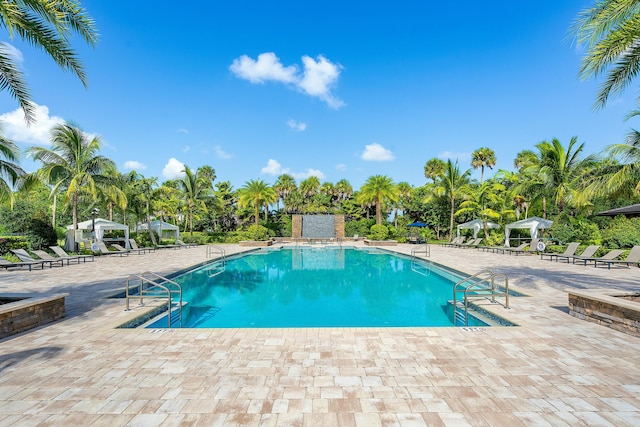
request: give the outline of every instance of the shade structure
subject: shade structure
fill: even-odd
[[[509,246],[509,240],[510,230],[515,228],[518,229],[529,229],[530,235],[532,239],[537,238],[539,230],[548,229],[553,223],[553,221],[534,216],[529,218],[514,222],[509,224],[505,226],[505,246]]]
[[[473,238],[475,239],[480,230],[484,227],[482,219],[474,219],[474,220],[466,222],[457,226],[457,235],[459,238],[461,229],[473,229]],[[500,228],[499,224],[487,221],[487,228]]]
[[[78,223],[78,230],[85,231],[95,231],[95,239],[98,241],[102,241],[104,236],[104,231],[119,230],[125,231],[125,244],[128,249],[129,247],[129,228],[127,225],[101,218],[94,218],[96,219],[91,219]],[[66,230],[72,230],[74,229],[73,225],[68,225]]]
[[[425,227],[429,226],[427,224],[422,222],[417,221],[415,222],[407,225],[410,227]]]
[[[163,231],[168,231],[173,232],[174,236],[175,236],[175,240],[179,240],[180,236],[179,227],[175,225],[159,220],[154,220],[150,222],[151,226],[151,229],[156,232],[161,239]],[[136,232],[144,231],[148,230],[148,223],[141,223],[136,226]]]
[[[628,206],[619,208],[617,208],[601,212],[596,215],[600,216],[611,216],[624,215],[628,217],[636,217],[640,216],[640,204],[636,204]]]

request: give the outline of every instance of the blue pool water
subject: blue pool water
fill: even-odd
[[[453,281],[446,278],[452,275],[430,263],[376,249],[369,250],[331,247],[305,247],[263,250],[227,259],[226,263],[215,262],[198,268],[174,278],[183,288],[183,300],[188,302],[183,311],[183,327],[194,328],[265,327],[380,327],[403,326],[453,326],[451,309],[446,302],[452,299]],[[159,328],[168,326],[166,317],[146,327]],[[486,325],[473,318],[473,326]]]

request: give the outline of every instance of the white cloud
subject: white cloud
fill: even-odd
[[[50,145],[50,133],[52,128],[57,125],[64,124],[66,120],[57,116],[49,116],[49,110],[47,106],[43,105],[34,104],[35,110],[35,122],[28,126],[26,125],[25,118],[23,111],[19,108],[13,111],[0,115],[0,120],[5,136],[9,139],[17,143],[43,145]]]
[[[463,161],[470,161],[471,159],[471,153],[467,152],[459,152],[445,151],[438,154],[437,157],[444,160],[450,159],[456,161],[454,160]]]
[[[372,143],[374,144],[365,145],[365,149],[361,156],[361,159],[367,161],[389,161],[394,160],[394,156],[392,152],[381,145],[377,143]]]
[[[181,128],[176,131],[179,133],[187,134],[190,132],[187,129]]]
[[[233,156],[230,154],[224,151],[220,145],[218,145],[214,147],[214,150],[217,157],[221,159],[231,159]]]
[[[164,167],[162,171],[162,175],[167,179],[174,179],[179,178],[184,176],[184,171],[185,167],[184,163],[181,162],[174,158],[170,158],[167,163]]]
[[[347,165],[343,163],[340,163],[335,166],[335,168],[336,170],[341,171],[346,171],[347,169]]]
[[[130,170],[143,170],[148,169],[146,165],[138,161],[133,160],[129,160],[124,163],[124,168]]]
[[[1,49],[3,50],[3,54],[8,55],[6,56],[11,56],[13,60],[16,64],[20,65],[24,62],[23,60],[24,58],[22,52],[14,46],[12,44],[4,42],[5,43],[2,43]]]
[[[304,55],[302,59],[304,66],[304,74],[297,86],[309,95],[320,98],[333,108],[337,109],[344,106],[344,102],[337,98],[331,94],[331,89],[337,81],[340,74],[341,66],[334,64],[327,60],[324,56],[320,55],[317,62],[312,58]]]
[[[290,174],[295,178],[300,179],[304,179],[308,178],[312,176],[315,176],[321,180],[326,178],[325,174],[321,171],[317,169],[308,168],[305,172],[294,173]]]
[[[343,101],[333,95],[331,91],[338,81],[342,69],[341,65],[333,63],[320,54],[316,60],[306,55],[302,57],[303,67],[302,75],[299,71],[299,68],[295,65],[284,67],[274,52],[267,52],[259,55],[256,61],[245,54],[234,60],[229,69],[238,77],[249,81],[255,84],[270,81],[280,82],[292,86],[301,92],[310,96],[319,98],[333,108],[338,109],[345,105]]]
[[[277,161],[273,159],[269,159],[266,166],[261,169],[261,173],[266,174],[273,175],[273,176],[285,173],[288,173],[288,169],[283,169],[280,163]]]
[[[291,119],[286,122],[287,126],[296,131],[300,132],[306,130],[307,124],[304,122],[299,122],[295,120]]]
[[[257,61],[244,54],[239,58],[235,59],[229,69],[239,77],[243,79],[248,80],[253,83],[263,83],[267,81],[276,81],[286,83],[294,83],[296,79],[296,75],[298,71],[297,66],[292,66],[284,67],[277,56],[272,52],[268,52],[258,55]]]

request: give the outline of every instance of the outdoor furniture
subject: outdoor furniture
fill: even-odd
[[[534,237],[529,244],[524,244],[524,247],[520,247],[512,249],[507,250],[506,253],[507,252],[511,255],[515,255],[517,256],[521,254],[531,254],[538,251],[537,247],[539,240],[540,239],[535,238]],[[525,249],[528,245],[529,249]]]
[[[588,258],[593,257],[593,256],[597,251],[600,247],[600,245],[590,245],[579,255],[557,255],[556,257],[558,261],[561,259],[566,259],[566,260],[568,264],[571,259],[575,264],[575,259]]]
[[[94,254],[84,255],[85,254],[77,255],[69,255],[64,249],[59,246],[50,246],[50,248],[59,258],[66,259],[68,264],[73,260],[77,260],[78,264],[81,259],[84,263],[88,258],[90,261],[94,261]]]
[[[122,252],[137,253],[138,255],[146,253],[146,249],[127,249],[118,244],[112,244],[111,246],[117,250],[117,251]]]
[[[619,256],[625,251],[621,250],[612,250],[607,254],[599,258],[590,258],[584,259],[585,263],[593,261],[594,263],[594,267],[598,267],[598,263],[606,264],[609,270],[612,264],[626,264],[626,267],[628,267],[632,264],[637,264],[640,268],[640,246],[634,246],[626,257],[625,259],[614,259]]]
[[[442,243],[441,246],[448,247],[453,247],[457,245],[462,244],[466,238],[465,236],[461,236],[453,239],[451,242],[447,243]]]
[[[197,244],[193,243],[188,243],[190,244],[185,243],[180,240],[176,240],[176,244],[181,247],[190,248],[192,248],[198,246]]]
[[[45,263],[48,263],[51,269],[54,263],[60,263],[60,266],[64,266],[64,261],[57,259],[52,260],[38,259],[33,258],[26,250],[22,249],[14,249],[10,251],[15,254],[22,262],[42,262],[43,267]]]
[[[104,243],[105,242],[97,242],[97,244],[99,251],[102,255],[110,255],[108,256],[115,255],[120,255],[121,257],[124,255],[128,256],[129,252],[126,250],[122,251],[122,250],[113,251],[109,251],[109,250]]]
[[[611,250],[607,253],[599,257],[581,257],[580,260],[584,262],[584,267],[590,262],[594,262],[594,266],[597,266],[597,261],[609,261],[613,260],[621,255],[625,250],[616,249],[615,250]],[[575,265],[575,258],[573,261]]]
[[[22,261],[18,262],[13,262],[6,259],[0,256],[0,267],[7,269],[13,267],[19,267],[21,268],[27,266],[30,272],[33,265],[40,265],[44,269],[44,260],[40,261],[35,260],[31,262]]]
[[[482,240],[482,238],[478,238],[471,240],[466,243],[461,244],[454,246],[457,248],[461,248],[465,249],[468,248],[476,248]]]
[[[154,247],[138,247],[136,240],[132,238],[130,238],[129,241],[131,248],[135,250],[145,250],[149,252],[155,252],[156,248]]]
[[[515,250],[523,250],[528,244],[529,243],[524,243],[519,246],[515,248],[508,247],[504,246],[478,246],[477,248],[482,250],[485,251],[490,251],[494,253],[501,253],[503,254],[508,251]]]
[[[568,245],[566,249],[562,254],[552,253],[541,253],[541,259],[545,259],[543,258],[548,257],[551,262],[555,256],[556,258],[556,262],[558,261],[557,257],[560,256],[573,256],[577,250],[580,244],[579,242],[573,242]]]

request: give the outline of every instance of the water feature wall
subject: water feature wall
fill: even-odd
[[[335,217],[332,215],[302,215],[302,238],[335,238]]]

